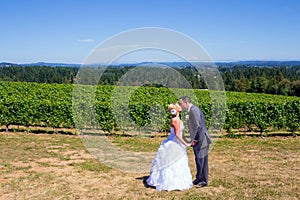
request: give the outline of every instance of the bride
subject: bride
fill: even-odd
[[[152,163],[152,167],[151,169],[149,178],[147,180],[147,185],[156,187],[156,191],[168,190],[166,191],[177,190],[183,190],[188,189],[192,187],[192,177],[188,163],[188,158],[186,148],[191,145],[183,140],[182,136],[184,128],[183,123],[179,117],[179,113],[181,112],[181,108],[178,103],[173,103],[168,106],[168,109],[172,116],[170,124],[170,136],[165,140],[161,144]]]

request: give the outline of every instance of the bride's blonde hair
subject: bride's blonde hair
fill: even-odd
[[[177,103],[173,103],[168,105],[168,109],[169,113],[172,109],[175,109],[177,112],[181,110],[181,108],[179,104]]]

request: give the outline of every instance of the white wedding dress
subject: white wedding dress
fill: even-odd
[[[193,186],[192,181],[192,177],[188,163],[188,159],[186,147],[181,143],[177,139],[174,132],[174,128],[171,126],[170,132],[170,136],[165,140],[161,144],[152,163],[152,167],[151,169],[149,178],[147,180],[147,185],[156,187],[156,191],[168,190],[166,191],[177,190],[185,190],[190,188]],[[182,136],[183,133],[184,125],[181,120],[180,132]]]

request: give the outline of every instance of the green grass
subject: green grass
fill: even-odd
[[[111,167],[109,167],[101,163],[94,159],[88,159],[81,163],[72,163],[68,165],[72,166],[76,166],[80,168],[81,170],[85,170],[90,171],[101,173],[106,173],[110,171],[111,169]]]
[[[125,149],[126,150],[137,152],[152,152],[157,150],[160,144],[160,143],[156,142],[159,140],[161,141],[167,138],[157,138],[155,141],[154,139],[145,137],[146,138],[134,137],[125,137],[115,136],[117,137],[112,137],[110,138],[113,143]]]

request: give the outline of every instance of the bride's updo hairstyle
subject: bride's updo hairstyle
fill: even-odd
[[[168,105],[168,111],[172,114],[170,115],[175,116],[177,112],[180,112],[181,110],[181,108],[178,103],[173,103]]]

